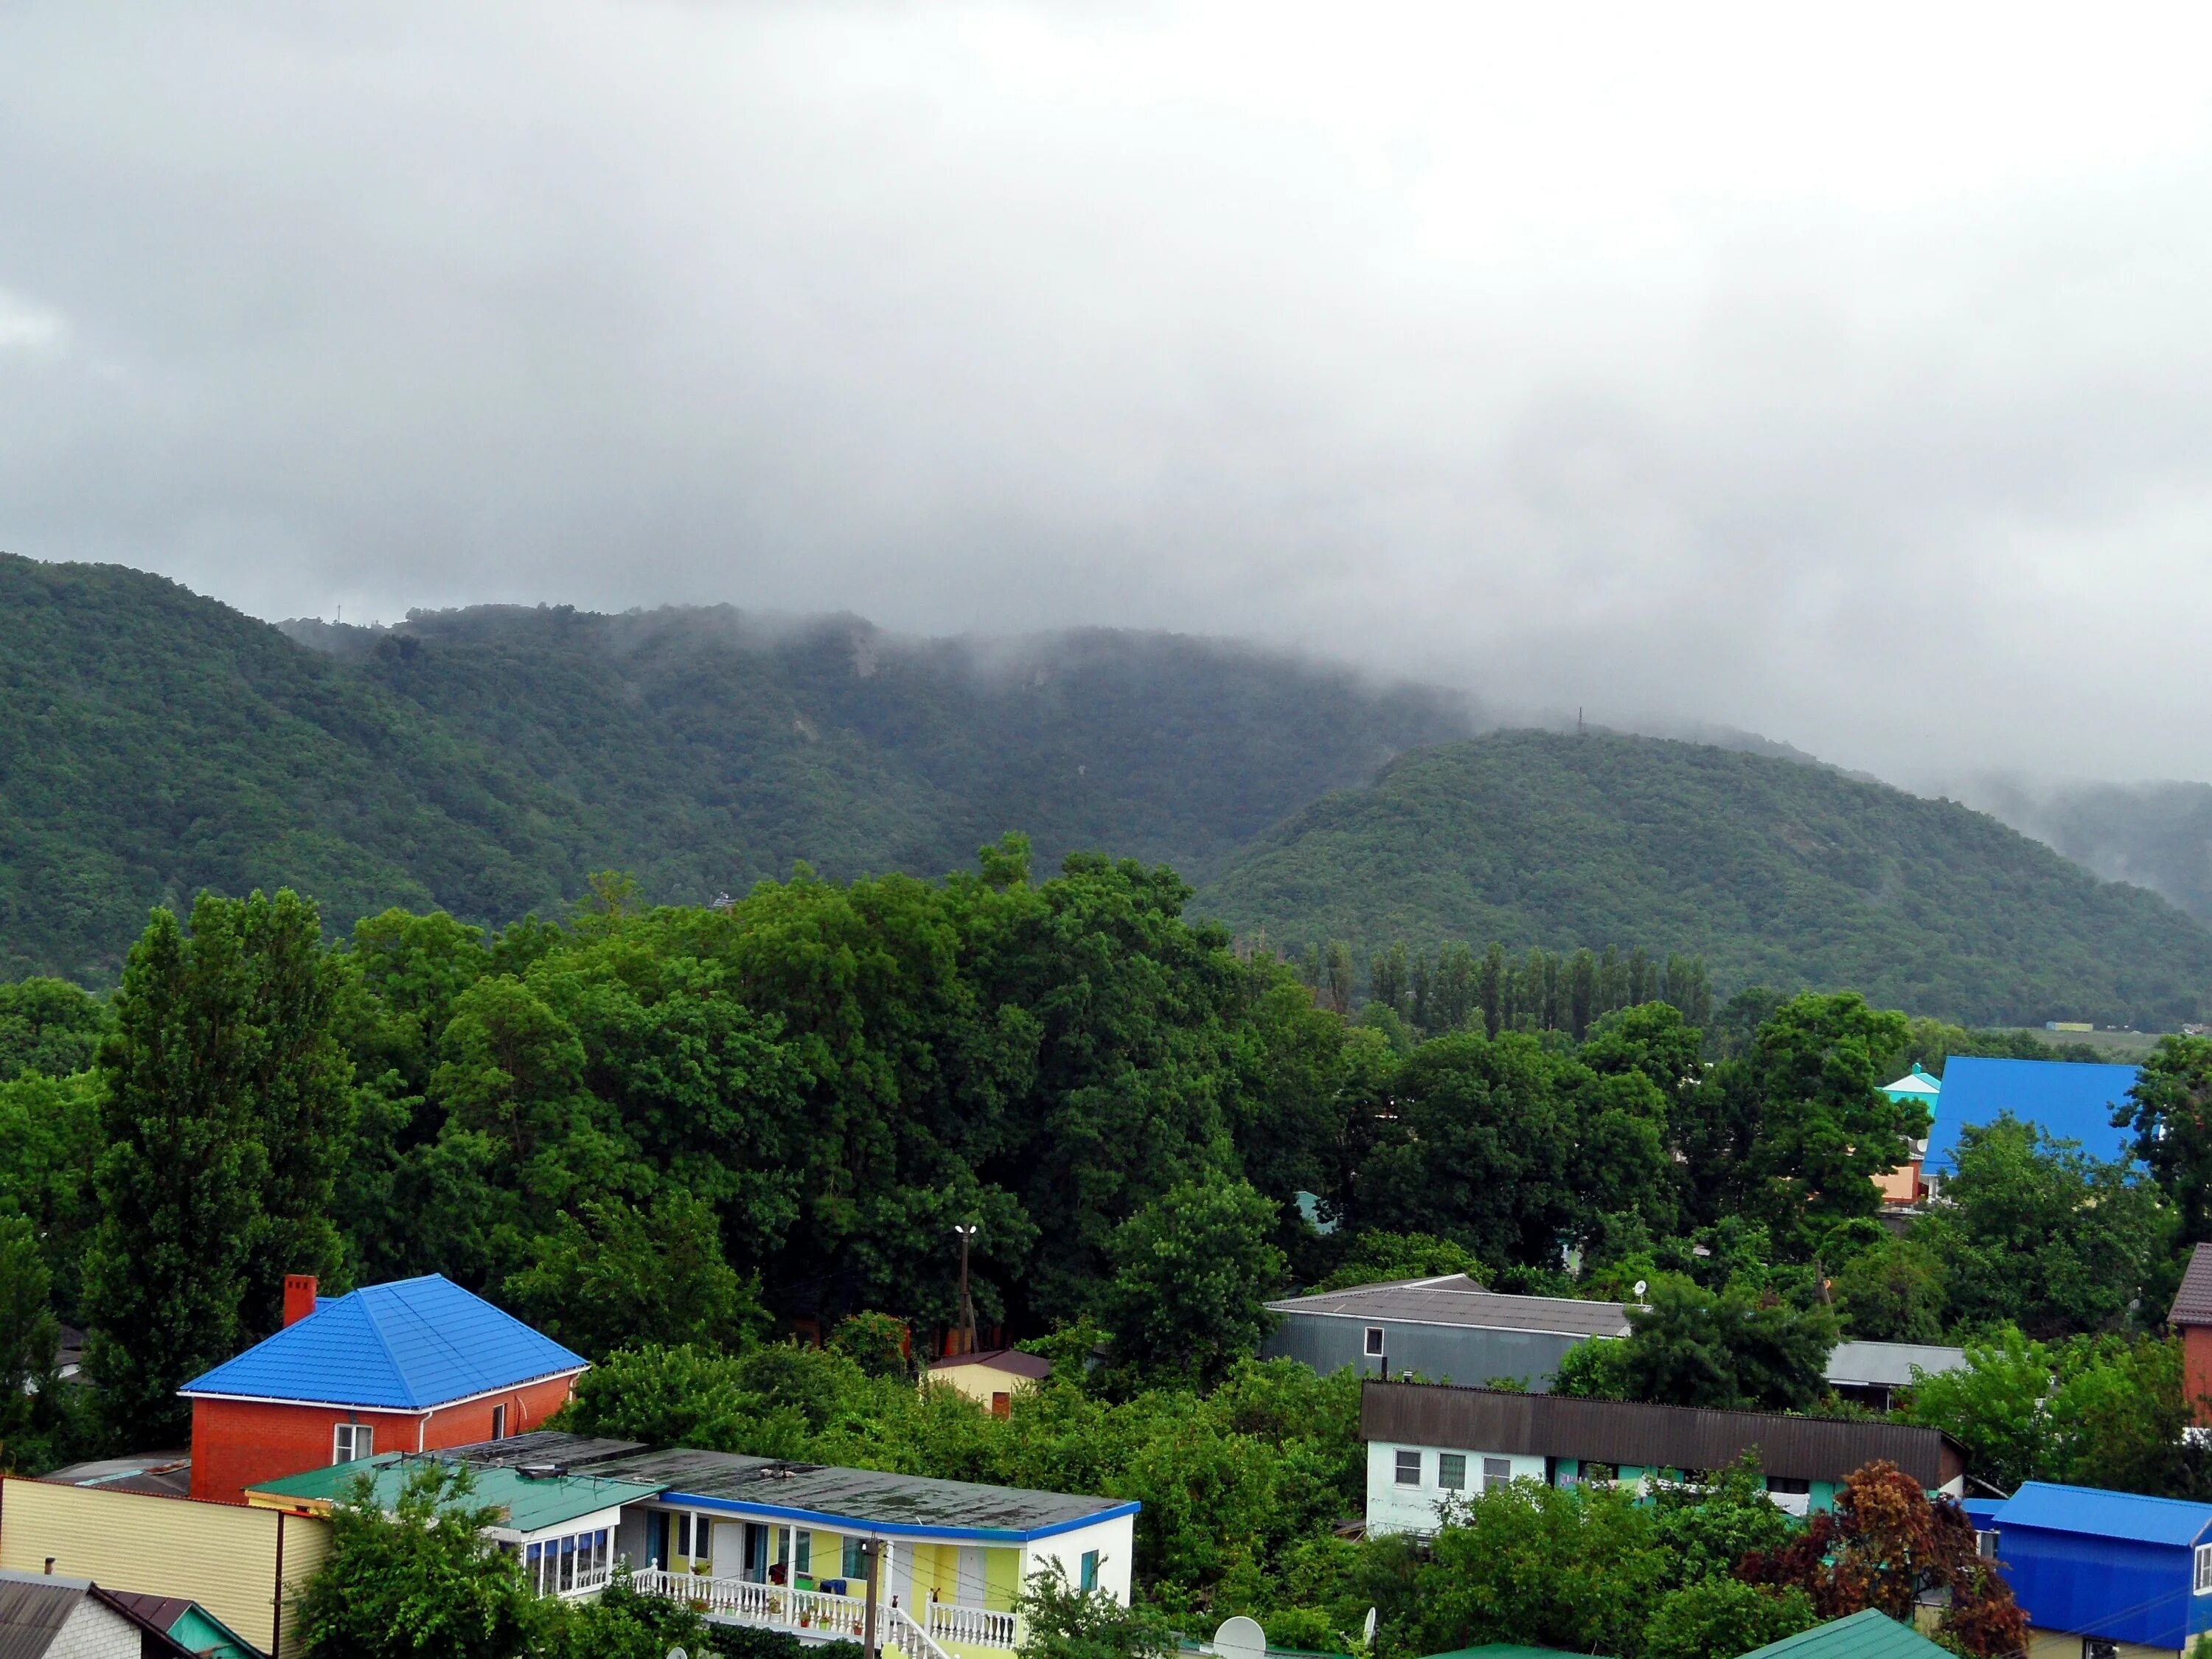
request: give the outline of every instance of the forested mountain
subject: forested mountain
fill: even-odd
[[[2133,784],[2086,783],[2038,787],[2004,779],[1982,779],[1962,788],[1963,797],[2104,878],[2151,888],[2203,921],[2212,924],[2212,784],[2161,781]]]
[[[2212,934],[2150,891],[2099,881],[2051,850],[1974,810],[1787,760],[1655,738],[1515,731],[1402,756],[1369,787],[1334,793],[1296,813],[1202,887],[1194,908],[1294,949],[1316,939],[1346,939],[1359,948],[1493,939],[1564,947],[1646,944],[1704,956],[1717,986],[1850,987],[1881,1005],[1984,1024],[2075,1018],[2162,1027],[2197,1015],[2212,989]]]
[[[696,903],[806,861],[824,875],[959,868],[1008,828],[1027,830],[1047,868],[1076,847],[1102,848],[1203,875],[1247,838],[1328,789],[1361,781],[1393,753],[1472,731],[1473,709],[1451,694],[1371,688],[1351,673],[1201,638],[1093,631],[991,644],[901,641],[854,617],[769,627],[726,608],[605,617],[562,609],[491,608],[417,617],[391,631],[295,625],[315,647],[149,574],[0,556],[0,975],[57,971],[94,984],[112,979],[152,905],[287,884],[316,897],[331,927],[396,902],[496,923],[575,897],[592,869],[630,870],[653,898]]]

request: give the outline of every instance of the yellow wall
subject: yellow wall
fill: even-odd
[[[106,1589],[190,1597],[264,1652],[271,1650],[280,1526],[284,1587],[283,1652],[295,1651],[297,1594],[329,1553],[329,1526],[321,1519],[186,1499],[9,1479],[0,1483],[0,1568],[40,1573],[52,1556],[56,1574],[90,1578]]]
[[[946,1385],[988,1408],[994,1393],[1011,1394],[1036,1386],[1030,1379],[985,1365],[960,1364],[957,1360],[933,1364],[925,1375],[925,1385]]]

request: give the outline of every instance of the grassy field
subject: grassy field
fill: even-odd
[[[2162,1033],[2098,1030],[2091,1032],[2051,1031],[2038,1026],[2020,1028],[2038,1040],[2056,1045],[2085,1044],[2104,1051],[2113,1063],[2129,1063],[2143,1060],[2151,1053]]]

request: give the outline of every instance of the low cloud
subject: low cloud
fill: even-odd
[[[726,6],[537,3],[336,15],[275,5],[9,8],[0,38],[0,547],[155,568],[262,615],[374,616],[486,599],[854,611],[902,630],[1009,632],[1091,622],[1251,635],[1607,721],[1710,720],[1901,777],[1996,769],[2212,776],[2195,698],[2212,527],[2212,154],[2199,14],[2138,12],[2061,31],[1920,8],[1855,11],[1847,25],[1759,8],[1664,15],[1638,9]]]

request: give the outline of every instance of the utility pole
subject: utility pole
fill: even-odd
[[[872,1537],[862,1542],[861,1549],[863,1563],[866,1571],[865,1594],[864,1659],[878,1659],[878,1582],[881,1541]]]
[[[961,1352],[969,1353],[975,1352],[975,1330],[974,1310],[969,1290],[970,1241],[979,1229],[976,1224],[956,1224],[953,1230],[959,1237],[961,1252],[959,1290],[959,1313],[962,1346]]]

